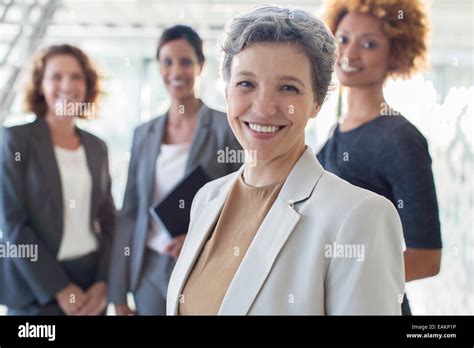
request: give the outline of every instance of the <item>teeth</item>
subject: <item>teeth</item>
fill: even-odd
[[[69,101],[75,99],[71,96],[59,95],[57,98],[57,100],[62,101]]]
[[[274,133],[280,129],[282,127],[276,126],[262,126],[258,124],[253,123],[249,123],[249,127],[253,130],[257,132],[264,133]]]
[[[176,87],[182,86],[186,83],[184,81],[180,80],[172,80],[170,83],[171,86]]]
[[[350,66],[343,64],[342,63],[341,68],[342,70],[348,72],[354,72],[359,71],[362,69],[355,67]]]

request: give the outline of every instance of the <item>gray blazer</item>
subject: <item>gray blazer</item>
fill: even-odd
[[[34,303],[44,305],[55,299],[56,293],[72,281],[57,257],[63,233],[63,201],[60,175],[48,126],[42,117],[32,123],[3,129],[2,168],[2,222],[3,238],[0,243],[38,245],[38,256],[36,262],[26,258],[0,258],[0,302],[12,308],[18,308]],[[87,161],[92,178],[91,225],[99,242],[97,280],[107,280],[112,236],[115,220],[115,209],[111,191],[111,182],[108,166],[108,158],[106,144],[94,135],[76,128],[86,153]]]
[[[112,303],[121,304],[126,303],[126,295],[128,291],[134,292],[138,284],[142,268],[147,235],[149,228],[149,208],[152,203],[154,188],[156,162],[165,131],[168,118],[167,113],[136,128],[134,135],[126,187],[123,204],[119,217],[112,256],[113,262],[110,269],[109,290],[109,298]],[[239,169],[242,163],[218,163],[218,150],[241,150],[241,146],[235,138],[230,128],[225,114],[209,108],[203,104],[197,115],[198,119],[186,165],[187,170],[198,162],[211,178],[215,179],[226,175]],[[163,275],[163,287],[167,287],[172,268],[165,267],[170,274]]]

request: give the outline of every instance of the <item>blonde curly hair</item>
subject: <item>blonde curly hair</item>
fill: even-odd
[[[378,18],[381,22],[382,31],[387,35],[390,41],[390,51],[393,58],[393,63],[388,73],[388,77],[397,78],[409,78],[415,73],[428,66],[427,61],[427,50],[428,38],[430,30],[429,22],[427,17],[425,4],[418,0],[326,0],[323,9],[323,17],[326,23],[334,35],[340,22],[350,12],[355,12],[372,15]]]

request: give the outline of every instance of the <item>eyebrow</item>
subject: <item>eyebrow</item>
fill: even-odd
[[[294,76],[288,75],[278,75],[277,77],[279,80],[290,81],[296,82],[300,84],[304,87],[305,87],[305,84],[298,78]],[[244,75],[242,76],[246,76],[256,78],[256,75],[253,73],[249,71],[242,71],[237,74],[237,76]]]
[[[256,77],[257,76],[253,73],[249,71],[241,71],[236,75],[238,76],[240,75],[252,77]]]
[[[280,75],[279,78],[280,80],[291,81],[296,82],[300,84],[304,87],[305,87],[305,85],[301,80],[294,76],[288,75]]]
[[[370,36],[379,36],[377,37],[383,36],[379,33],[369,32],[365,33],[364,33],[360,35],[361,37]],[[345,29],[339,29],[337,30],[345,33],[349,33],[351,32]]]

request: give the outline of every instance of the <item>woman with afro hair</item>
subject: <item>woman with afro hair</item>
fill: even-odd
[[[347,90],[347,106],[341,120],[333,128],[329,138],[316,157],[326,169],[353,184],[384,196],[394,203],[401,218],[406,248],[404,254],[406,282],[436,275],[439,271],[442,247],[437,199],[427,141],[414,125],[388,105],[383,95],[383,87],[388,78],[408,78],[425,66],[429,26],[423,2],[408,0],[338,0],[326,2],[324,17],[338,44],[338,56],[335,69],[340,85]],[[406,295],[402,304],[402,315],[412,314]]]

